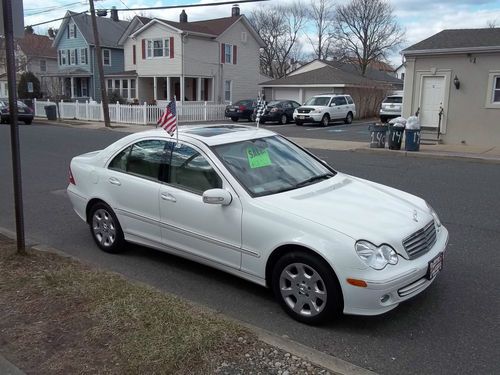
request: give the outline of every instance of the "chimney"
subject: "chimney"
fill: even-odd
[[[117,22],[119,21],[118,12],[118,11],[115,6],[113,6],[110,11],[110,17],[113,21]]]
[[[233,4],[232,11],[232,17],[239,17],[240,15],[240,10],[239,5],[235,4],[234,6]]]
[[[48,31],[48,35],[50,39],[54,39],[55,37],[55,33],[53,28],[49,28]]]
[[[187,23],[188,21],[188,17],[184,9],[183,9],[179,17],[180,23]]]

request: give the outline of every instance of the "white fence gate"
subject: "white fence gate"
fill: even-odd
[[[103,112],[101,103],[85,101],[85,103],[73,102],[65,102],[61,101],[57,103],[49,101],[38,101],[34,99],[34,115],[37,117],[45,117],[45,106],[50,105],[57,105],[60,119],[70,119],[94,121],[104,121]],[[149,124],[156,124],[165,109],[165,106],[151,105],[124,105],[118,103],[109,105],[110,121],[116,123],[144,125]],[[187,122],[224,120],[225,104],[217,104],[205,102],[189,103],[185,103],[177,102],[177,115],[179,123]]]

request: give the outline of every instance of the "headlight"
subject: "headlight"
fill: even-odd
[[[378,270],[382,270],[388,264],[396,265],[398,261],[398,257],[396,252],[391,246],[384,244],[378,247],[371,243],[367,241],[358,241],[355,246],[355,249],[359,257],[365,264],[374,269]]]
[[[433,216],[436,226],[437,231],[439,232],[441,228],[442,224],[437,214],[430,204],[429,204],[426,202],[432,216]]]
[[[310,112],[312,113],[320,113],[323,111],[320,109],[315,109]]]

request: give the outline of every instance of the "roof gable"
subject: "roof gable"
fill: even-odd
[[[404,54],[427,51],[431,52],[436,51],[447,51],[460,50],[493,49],[497,48],[500,49],[500,28],[484,28],[482,29],[454,29],[444,30],[407,48],[403,52]]]

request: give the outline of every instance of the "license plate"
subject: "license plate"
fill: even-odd
[[[236,111],[236,109],[234,108],[230,108],[229,111],[232,112]]]
[[[299,119],[303,119],[306,117],[304,116],[298,116]]]
[[[439,253],[436,257],[429,261],[428,266],[427,279],[431,280],[442,270],[443,266],[443,253]]]

